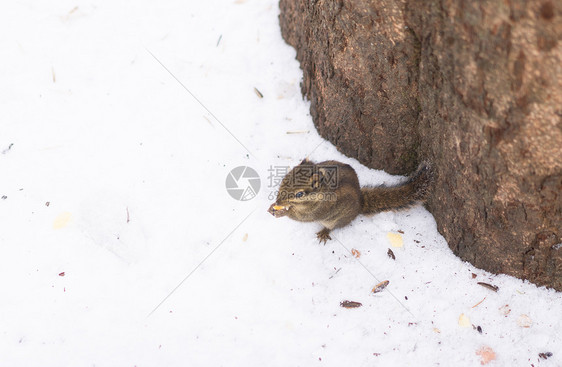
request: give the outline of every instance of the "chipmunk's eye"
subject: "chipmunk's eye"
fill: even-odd
[[[297,192],[295,195],[296,198],[302,198],[300,197],[304,196],[305,192],[304,191],[300,191],[301,192]]]

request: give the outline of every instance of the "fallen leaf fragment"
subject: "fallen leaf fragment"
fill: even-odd
[[[549,352],[545,352],[543,353],[539,353],[539,357],[543,359],[547,359],[553,355],[553,353]]]
[[[65,276],[65,272],[60,272],[62,273],[57,274],[62,277]]]
[[[372,290],[373,293],[378,293],[385,289],[388,285],[389,283],[388,279],[377,284]]]
[[[436,328],[433,328],[433,331],[436,333],[441,333],[440,329]]]
[[[477,284],[489,289],[495,292],[497,292],[499,289],[499,287],[494,285],[489,284],[484,282],[478,282]]]
[[[522,315],[521,314],[517,320],[518,327],[519,326],[524,328],[528,328],[531,327],[532,323],[532,319],[527,315],[523,314]]]
[[[360,251],[359,251],[355,249],[351,249],[351,252],[354,257],[359,258],[361,255]]]
[[[387,252],[388,257],[394,260],[396,259],[396,258],[392,250],[389,248]]]
[[[55,220],[54,219],[53,228],[56,229],[60,229],[65,227],[70,221],[71,217],[71,213],[67,212],[62,212],[64,213],[59,214]]]
[[[248,233],[245,233],[245,234],[242,239],[243,242],[247,241],[248,237]]]
[[[496,359],[496,357],[495,353],[492,348],[491,348],[487,346],[482,347],[476,351],[476,355],[479,355],[481,358],[481,362],[480,360],[481,365],[485,365],[489,363],[491,361]]]
[[[357,308],[362,306],[362,304],[358,302],[346,300],[340,303],[340,306],[346,308]]]
[[[403,247],[403,241],[402,236],[401,234],[389,232],[388,234],[387,232],[387,237],[392,247],[396,247],[398,248]]]
[[[462,327],[467,327],[471,326],[470,320],[463,312],[459,317],[458,321],[458,325]]]

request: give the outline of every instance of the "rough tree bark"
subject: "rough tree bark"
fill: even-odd
[[[478,267],[497,273],[505,273],[562,291],[562,41],[562,2],[547,0],[497,0],[481,1],[425,0],[280,0],[280,25],[285,40],[295,48],[303,71],[302,92],[311,100],[311,113],[318,131],[346,154],[371,167],[402,174],[410,172],[422,158],[432,161],[438,172],[436,184],[429,205],[441,232],[457,255]]]

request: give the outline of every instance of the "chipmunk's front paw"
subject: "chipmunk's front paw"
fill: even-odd
[[[320,243],[324,242],[325,245],[328,240],[332,240],[332,239],[329,235],[330,231],[328,228],[323,228],[321,231],[317,232],[317,237]]]

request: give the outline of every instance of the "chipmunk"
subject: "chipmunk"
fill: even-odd
[[[305,159],[297,166],[292,169],[282,180],[276,201],[270,206],[268,212],[277,218],[287,216],[294,220],[305,222],[319,222],[325,227],[317,235],[318,240],[325,243],[331,239],[330,234],[331,230],[346,226],[360,214],[372,214],[384,211],[404,209],[425,200],[432,180],[432,170],[428,163],[422,163],[414,173],[404,182],[394,186],[361,187],[355,170],[350,165],[335,161],[325,161],[318,164]]]

